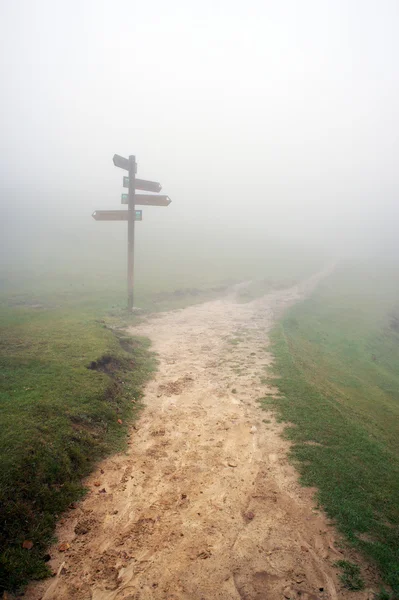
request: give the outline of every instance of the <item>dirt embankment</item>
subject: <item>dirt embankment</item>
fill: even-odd
[[[25,598],[49,600],[235,600],[276,599],[324,600],[348,597],[349,593],[341,588],[333,562],[346,557],[337,547],[336,534],[324,515],[314,507],[312,490],[299,487],[296,472],[287,460],[288,443],[281,438],[282,427],[271,415],[260,410],[256,400],[273,390],[273,382],[261,383],[271,356],[265,351],[269,331],[276,314],[302,296],[318,279],[313,277],[303,285],[270,294],[249,304],[236,304],[233,294],[227,298],[150,318],[133,332],[150,337],[160,358],[160,370],[146,389],[146,408],[132,433],[128,452],[103,461],[86,483],[90,491],[86,499],[63,520],[58,529],[59,540],[70,545],[66,552],[60,552],[57,544],[52,551],[52,566],[59,574],[51,580],[31,587]],[[351,593],[350,598],[366,599],[371,592]]]

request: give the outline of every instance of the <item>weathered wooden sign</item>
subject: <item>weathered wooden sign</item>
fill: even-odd
[[[156,206],[167,206],[171,203],[171,199],[165,195],[159,195],[157,196],[149,194],[135,194],[135,205]],[[121,204],[128,204],[128,194],[121,194]]]
[[[92,213],[93,219],[100,221],[127,221],[129,212],[128,210],[100,210]],[[142,221],[142,210],[135,210],[134,220],[138,221]]]
[[[160,183],[136,178],[135,181],[135,188],[144,191],[153,192],[157,193],[161,191],[162,187]],[[129,177],[125,176],[123,178],[123,187],[128,188],[129,186]]]

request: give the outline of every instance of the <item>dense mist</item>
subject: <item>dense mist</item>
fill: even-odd
[[[137,155],[139,177],[160,181],[173,202],[168,208],[143,207],[143,222],[136,224],[138,251],[154,257],[174,249],[177,255],[185,248],[199,255],[208,245],[214,248],[213,261],[228,251],[269,240],[340,255],[395,250],[398,184],[398,43],[399,8],[397,2],[323,0],[252,2],[149,2],[77,0],[16,0],[0,4],[2,94],[0,100],[1,143],[0,169],[2,214],[1,265],[8,270],[16,264],[28,270],[30,263],[60,265],[69,259],[81,268],[100,269],[105,256],[124,270],[126,231],[125,223],[96,223],[90,215],[96,209],[119,209],[123,171],[112,166],[112,154]]]

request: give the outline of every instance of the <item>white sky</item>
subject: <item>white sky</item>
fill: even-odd
[[[94,209],[118,208],[123,172],[112,165],[112,154],[137,154],[139,177],[159,180],[174,202],[168,209],[146,209],[147,226],[239,227],[251,233],[260,230],[303,239],[332,240],[345,244],[354,239],[394,237],[397,217],[399,128],[398,117],[399,3],[395,0],[313,0],[213,1],[147,0],[0,0],[0,70],[2,89],[0,100],[1,145],[0,152],[1,201],[10,215],[20,214],[13,226],[17,228],[35,211],[76,216],[94,227],[90,215]]]

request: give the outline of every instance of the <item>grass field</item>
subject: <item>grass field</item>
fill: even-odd
[[[286,429],[286,434],[293,442],[292,455],[305,485],[316,486],[320,503],[349,542],[377,564],[386,584],[399,594],[399,279],[399,268],[387,265],[348,265],[341,266],[323,282],[310,298],[291,309],[274,331],[273,348],[276,359],[275,366],[281,397],[263,399],[264,407],[274,406],[282,419],[293,425]]]
[[[127,422],[136,415],[140,405],[141,389],[156,364],[145,340],[121,338],[121,327],[135,320],[125,312],[126,293],[124,260],[116,261],[115,254],[103,252],[100,259],[74,255],[72,262],[60,257],[3,270],[0,275],[0,500],[2,508],[0,527],[0,590],[17,590],[28,580],[47,576],[46,549],[52,537],[57,516],[83,493],[81,478],[90,471],[98,458],[121,447],[125,438]],[[291,283],[310,274],[321,266],[322,260],[319,255],[295,252],[267,244],[254,247],[246,252],[220,243],[218,247],[194,248],[191,256],[184,248],[170,247],[157,256],[138,254],[136,304],[147,312],[178,308],[223,294],[231,283],[256,277],[255,292]],[[33,542],[32,549],[22,548],[24,542]]]
[[[0,527],[0,589],[16,590],[30,578],[39,578],[48,574],[44,559],[47,545],[51,540],[57,516],[83,494],[80,478],[89,473],[96,459],[122,446],[126,431],[126,424],[140,407],[141,389],[155,365],[146,340],[119,338],[102,323],[90,320],[77,312],[51,312],[21,308],[17,310],[2,309],[0,353],[1,375],[0,384],[0,504],[2,508]],[[23,542],[33,542],[33,548],[23,549]]]
[[[265,240],[241,240],[230,237],[196,237],[192,234],[186,238],[171,240],[155,238],[137,245],[135,262],[135,306],[148,311],[167,310],[206,300],[219,295],[229,286],[240,281],[255,279],[253,290],[257,296],[259,291],[274,285],[286,285],[308,276],[320,268],[326,258],[323,254],[310,248],[299,248]],[[0,270],[0,296],[11,306],[34,306],[42,304],[49,309],[68,307],[98,315],[105,312],[123,310],[126,304],[126,249],[123,243],[107,245],[104,237],[87,241],[86,245],[94,243],[90,253],[80,244],[73,245],[55,256],[49,254],[47,247],[39,255],[32,253],[32,260],[20,260],[17,265],[5,265]]]

